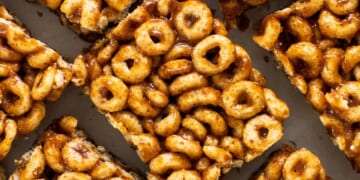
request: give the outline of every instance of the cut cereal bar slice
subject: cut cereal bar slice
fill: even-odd
[[[273,91],[265,87],[265,79],[258,70],[252,67],[251,60],[245,49],[231,41],[223,24],[213,16],[206,4],[200,1],[180,1],[146,1],[106,34],[105,38],[97,41],[88,52],[78,55],[73,64],[74,74],[72,80],[74,84],[83,88],[99,111],[105,114],[111,124],[123,134],[128,143],[134,147],[142,161],[149,165],[148,179],[181,179],[186,176],[196,179],[216,179],[234,167],[241,167],[244,162],[249,162],[262,154],[283,136],[282,121],[288,117],[289,110],[286,104],[276,96]]]
[[[77,179],[87,180],[96,179],[108,179],[135,180],[142,179],[135,172],[125,167],[122,163],[107,152],[104,147],[95,145],[91,141],[87,140],[86,134],[82,131],[77,129],[77,119],[72,116],[65,116],[50,125],[40,137],[31,150],[24,154],[21,159],[15,161],[17,168],[11,175],[9,180],[52,179],[64,180]]]
[[[41,42],[29,36],[28,32],[24,29],[12,15],[8,13],[4,6],[0,4],[0,133],[3,137],[0,142],[0,160],[4,158],[10,150],[15,137],[18,135],[27,135],[36,129],[45,116],[45,100],[54,101],[58,99],[67,85],[69,84],[72,74],[71,66],[63,60],[57,52]]]
[[[136,0],[37,0],[46,6],[60,15],[60,19],[64,24],[69,26],[77,33],[81,35],[84,39],[89,40],[95,40],[99,35],[103,34],[110,25],[115,24],[121,20],[126,16],[128,12],[130,7]]]
[[[305,179],[329,180],[332,179],[326,176],[326,172],[318,157],[307,149],[305,148],[301,148],[297,150],[294,149],[290,146],[285,144],[278,150],[272,153],[266,164],[252,177],[249,179],[256,180],[284,180]]]
[[[358,1],[349,1],[345,2],[337,1],[296,1],[288,7],[270,14],[265,17],[259,34],[253,36],[253,40],[260,46],[268,51],[272,51],[277,61],[288,76],[292,84],[296,86],[306,97],[308,101],[320,114],[320,120],[328,131],[334,142],[346,155],[352,162],[354,168],[358,171],[360,170],[360,130],[359,126],[360,118],[360,68],[359,64],[360,60],[360,48],[359,35],[360,21]]]

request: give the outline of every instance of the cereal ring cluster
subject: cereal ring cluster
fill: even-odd
[[[15,161],[18,168],[13,172],[9,178],[11,180],[53,179],[64,180],[77,179],[81,180],[102,179],[111,179],[134,180],[140,179],[140,177],[132,171],[128,170],[119,160],[115,159],[101,146],[96,146],[86,139],[86,136],[84,132],[77,129],[77,119],[72,116],[65,116],[51,124],[44,133],[40,137],[31,150],[23,155],[20,160]]]
[[[63,60],[59,54],[41,42],[29,36],[25,29],[17,23],[17,22],[6,10],[1,4],[0,7],[0,76],[0,133],[2,137],[0,144],[0,160],[6,156],[10,149],[13,141],[17,134],[26,135],[35,130],[45,116],[45,100],[54,101],[60,97],[63,91],[70,81],[72,76],[71,66]]]
[[[241,15],[242,15],[250,8],[262,5],[268,1],[266,0],[217,0],[220,4],[221,9],[223,13],[223,17],[227,28],[234,28],[238,27],[239,23],[241,24]]]
[[[359,32],[360,26],[359,1],[355,0],[340,1],[334,0],[311,0],[309,1],[296,1],[288,7],[273,13],[265,17],[261,31],[258,35],[253,35],[253,40],[260,46],[268,51],[272,51],[276,59],[282,67],[292,83],[302,92],[313,107],[321,114],[320,119],[339,148],[351,159],[356,170],[360,171],[360,148],[359,144],[360,101],[360,57]]]
[[[317,156],[305,148],[300,148],[302,149],[295,150],[288,145],[283,145],[280,150],[273,152],[271,156],[266,164],[263,169],[261,169],[255,176],[249,179],[258,180],[267,180],[269,179],[274,180],[278,180],[282,179],[285,180],[306,179],[310,179],[325,180],[332,179],[326,176],[326,172],[320,161]]]
[[[99,35],[108,28],[108,26],[119,21],[124,18],[130,7],[136,0],[36,0],[38,1],[46,6],[50,9],[56,12],[61,15],[60,19],[64,24],[68,24],[76,32],[82,35],[86,35],[83,37],[90,40],[93,39],[92,35]]]
[[[233,167],[241,167],[244,162],[249,162],[260,155],[282,137],[283,133],[282,121],[288,117],[289,110],[286,104],[276,96],[272,90],[265,88],[265,79],[258,70],[252,67],[250,57],[241,46],[233,43],[227,36],[227,32],[223,24],[217,19],[213,18],[211,11],[203,2],[194,0],[184,1],[161,0],[155,1],[146,1],[115,27],[107,33],[105,38],[97,41],[87,53],[79,55],[74,61],[72,82],[78,86],[82,86],[98,110],[105,114],[111,124],[123,134],[129,144],[135,148],[141,160],[149,165],[148,179],[159,179],[163,178],[178,179],[184,177],[191,177],[195,179],[217,179],[220,175],[229,171]]]

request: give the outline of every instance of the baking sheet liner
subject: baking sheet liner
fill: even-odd
[[[360,175],[353,170],[350,163],[345,156],[331,141],[324,127],[322,126],[317,114],[306,101],[300,92],[293,86],[290,83],[283,72],[279,70],[271,54],[263,50],[252,41],[251,37],[255,32],[262,17],[271,12],[288,6],[292,1],[288,0],[270,0],[270,2],[262,6],[249,10],[245,15],[249,20],[246,30],[230,30],[230,36],[233,41],[239,44],[245,48],[251,56],[253,65],[261,71],[265,76],[267,80],[267,86],[275,91],[277,95],[287,103],[291,111],[290,117],[284,122],[284,136],[281,141],[268,150],[263,156],[258,158],[252,162],[244,165],[241,169],[234,169],[223,178],[226,179],[246,179],[261,166],[272,151],[279,148],[282,143],[287,143],[294,144],[299,148],[304,146],[318,156],[326,169],[328,175],[334,179],[347,180],[360,179]],[[22,154],[29,150],[36,138],[54,119],[66,114],[70,114],[76,116],[79,120],[79,128],[85,130],[90,138],[98,145],[102,145],[110,152],[121,159],[131,167],[139,169],[144,173],[146,172],[146,167],[137,156],[134,150],[129,147],[120,133],[109,124],[103,115],[98,112],[94,107],[88,97],[82,94],[79,88],[71,86],[65,90],[61,99],[53,103],[47,103],[47,114],[45,119],[37,130],[27,137],[20,137],[15,141],[9,154],[0,164],[5,168],[7,173],[13,172],[14,168],[14,159],[20,158]],[[91,44],[81,40],[76,34],[66,27],[62,26],[57,16],[52,12],[46,8],[36,3],[30,3],[25,0],[0,0],[5,6],[10,11],[30,30],[32,36],[40,40],[59,52],[71,62],[78,53]],[[221,13],[217,0],[206,0],[205,2],[213,9],[215,9],[215,16],[221,17]]]

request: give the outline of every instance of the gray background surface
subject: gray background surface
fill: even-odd
[[[245,14],[250,18],[250,24],[246,31],[234,30],[230,32],[230,37],[237,43],[241,45],[248,51],[252,58],[253,65],[260,70],[267,77],[267,86],[274,90],[278,96],[285,100],[289,106],[291,111],[290,118],[285,121],[284,126],[284,136],[282,140],[269,150],[261,157],[248,164],[244,165],[241,169],[234,169],[222,179],[246,179],[263,164],[270,152],[280,147],[282,143],[295,143],[297,147],[306,147],[318,156],[327,170],[328,175],[337,180],[351,180],[360,179],[360,175],[353,171],[350,163],[342,152],[335,147],[329,138],[325,130],[318,119],[318,114],[310,106],[300,92],[293,87],[282,72],[278,70],[271,54],[266,52],[257,46],[251,39],[251,37],[260,19],[268,13],[286,6],[290,4],[291,0],[270,0],[271,2],[260,7],[252,9]],[[77,88],[70,86],[64,93],[61,99],[54,103],[47,103],[47,115],[41,126],[38,130],[27,137],[21,137],[16,140],[7,158],[0,162],[5,168],[8,174],[14,169],[14,159],[18,158],[31,147],[36,138],[52,120],[66,114],[71,114],[75,116],[79,119],[79,127],[85,130],[90,138],[98,145],[102,145],[108,150],[128,164],[129,166],[137,168],[145,172],[146,167],[137,157],[135,152],[126,143],[120,133],[111,127],[106,120],[92,105],[89,99]],[[89,44],[81,40],[69,29],[61,25],[57,16],[44,7],[37,4],[30,3],[24,0],[0,0],[31,32],[33,36],[47,44],[71,60],[84,48],[89,46]],[[211,8],[216,9],[216,16],[220,17],[221,13],[218,7],[217,0],[205,0]]]

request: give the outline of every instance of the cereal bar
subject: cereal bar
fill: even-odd
[[[253,40],[260,46],[268,51],[272,51],[275,57],[292,83],[296,86],[307,99],[310,104],[320,113],[320,119],[335,143],[346,155],[352,162],[354,167],[358,172],[360,169],[360,128],[359,124],[360,120],[360,72],[360,67],[358,62],[360,62],[359,30],[360,26],[359,1],[313,0],[309,1],[296,1],[288,7],[270,14],[265,17],[259,34],[253,36]]]
[[[28,32],[23,28],[13,16],[8,13],[4,6],[0,4],[0,133],[2,136],[0,143],[0,160],[4,158],[10,150],[15,137],[19,134],[22,135],[27,135],[36,129],[44,118],[46,112],[45,105],[45,101],[55,101],[60,97],[63,91],[70,81],[72,74],[71,66],[66,62],[62,58],[57,52],[41,42],[29,36]]]
[[[317,156],[305,148],[301,148],[297,150],[294,149],[290,146],[285,144],[277,151],[273,152],[271,156],[268,160],[264,167],[260,170],[250,179],[255,180],[293,180],[297,179],[318,180],[331,180],[327,175],[326,177],[326,172],[323,166]]]
[[[60,20],[65,24],[70,26],[75,32],[79,34],[83,37],[88,40],[92,40],[96,39],[98,35],[102,34],[110,26],[118,22],[126,16],[130,7],[136,0],[37,0],[46,6],[60,15]]]
[[[251,60],[245,49],[231,41],[223,24],[213,16],[206,4],[200,1],[147,0],[106,34],[105,38],[97,41],[88,52],[77,56],[73,66],[74,74],[72,81],[75,85],[83,87],[98,110],[105,114],[111,124],[123,134],[128,143],[134,147],[142,161],[149,166],[148,179],[180,179],[184,177],[192,177],[196,179],[216,179],[234,167],[241,167],[244,162],[249,162],[262,154],[283,136],[282,121],[288,117],[289,110],[286,104],[276,96],[273,91],[265,87],[265,79],[257,69],[252,67]]]
[[[77,129],[77,119],[72,116],[65,116],[50,125],[40,137],[31,150],[24,154],[21,159],[15,161],[17,168],[11,175],[9,179],[14,180],[50,179],[67,180],[79,179],[83,180],[100,179],[108,179],[135,180],[142,179],[133,171],[128,169],[118,160],[108,153],[106,151],[104,147],[95,145],[87,139],[86,134],[82,131]]]

